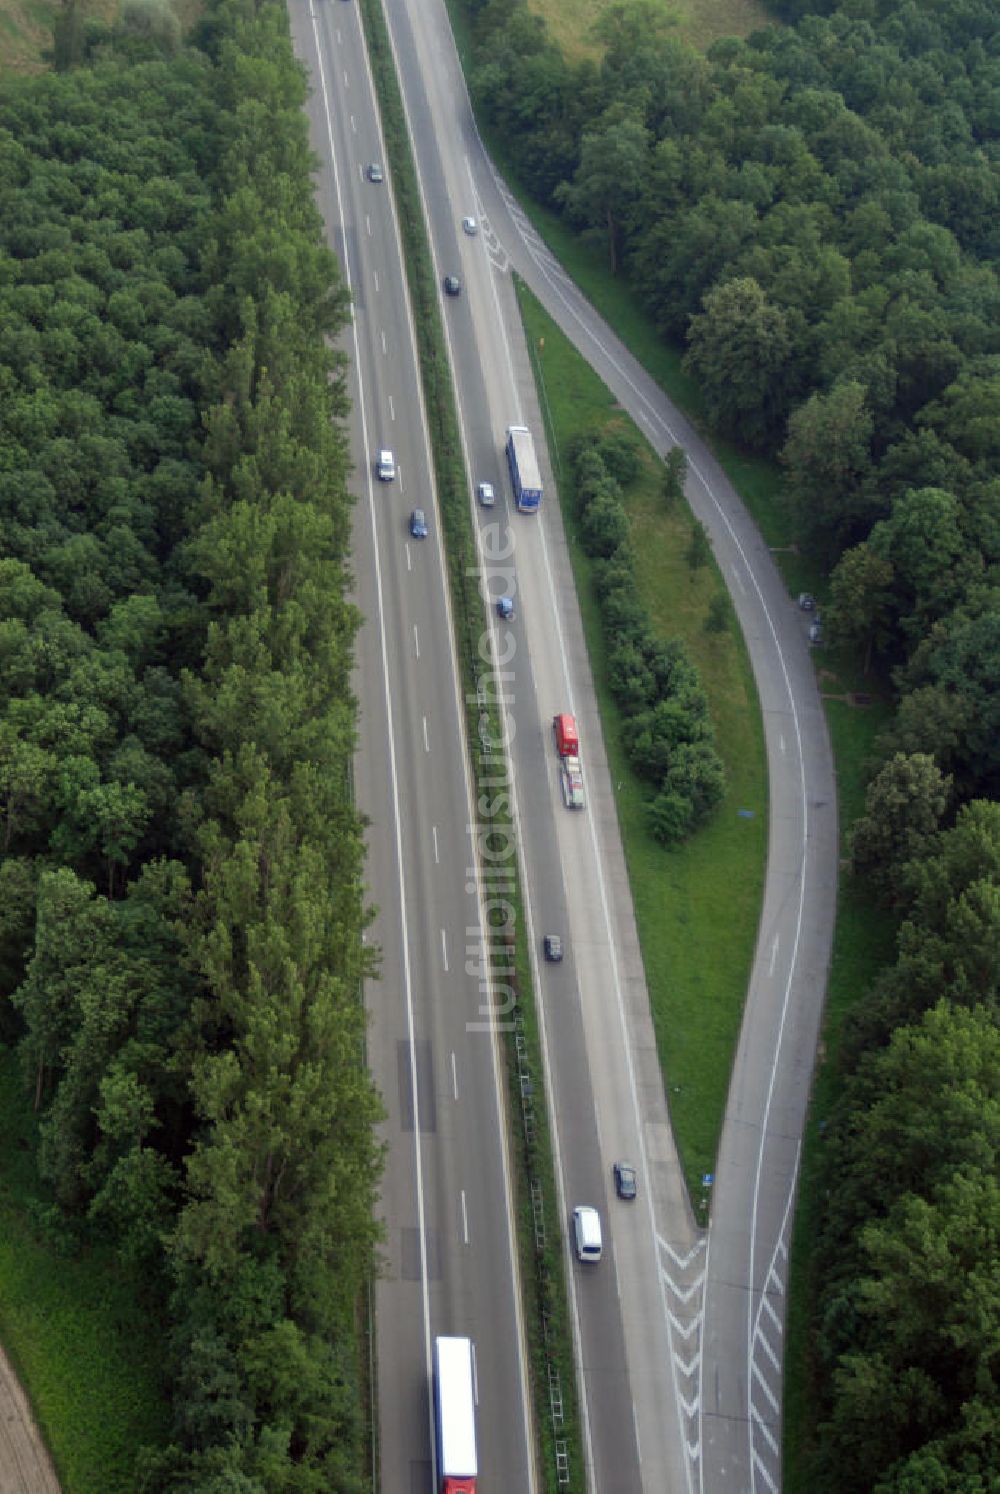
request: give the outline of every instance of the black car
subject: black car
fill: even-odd
[[[550,962],[560,962],[563,958],[563,949],[561,937],[556,934],[545,934],[543,941],[544,958]]]
[[[461,291],[461,283],[458,277],[454,275],[448,275],[444,277],[443,286],[446,294],[453,297],[457,297]]]
[[[378,184],[383,182],[384,178],[384,174],[382,166],[378,162],[373,162],[368,165],[366,172],[367,178],[371,183]]]
[[[613,1172],[616,1191],[619,1198],[626,1201],[634,1201],[637,1195],[637,1177],[635,1169],[630,1165],[624,1162],[616,1162],[613,1167]]]

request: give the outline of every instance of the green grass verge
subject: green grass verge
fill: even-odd
[[[762,0],[682,0],[660,0],[679,39],[700,50],[705,50],[718,38],[731,36],[744,37],[761,28],[778,24]],[[529,8],[545,20],[551,36],[573,62],[588,58],[599,62],[603,49],[591,33],[594,25],[618,0],[528,0]],[[462,43],[468,33],[467,0],[446,0],[453,28]]]
[[[523,284],[517,286],[535,365],[554,463],[562,474],[560,494],[609,759],[658,1044],[675,1133],[692,1198],[701,1206],[700,1176],[713,1169],[732,1061],[757,934],[766,855],[767,779],[762,725],[748,657],[731,610],[725,630],[711,633],[705,625],[713,598],[727,595],[714,562],[692,572],[686,559],[693,519],[683,502],[666,508],[660,492],[661,464],[601,381]],[[643,788],[626,761],[622,720],[611,693],[599,606],[591,587],[591,565],[581,546],[569,479],[568,446],[579,433],[628,424],[646,454],[642,474],[623,497],[638,557],[637,574],[641,596],[660,635],[682,637],[696,663],[709,697],[718,750],[725,764],[728,786],[724,802],[708,826],[680,849],[666,850],[647,831]]]
[[[774,18],[759,0],[685,0],[659,0],[660,5],[679,39],[701,49],[707,48],[713,41],[726,36],[745,36],[762,27],[775,24]],[[567,56],[575,60],[590,58],[599,62],[603,49],[592,33],[593,26],[618,0],[528,0],[529,8],[544,18],[552,36]]]
[[[0,1338],[20,1378],[30,1390],[33,1409],[53,1458],[65,1494],[130,1494],[134,1487],[134,1458],[140,1444],[163,1445],[169,1436],[169,1401],[160,1379],[161,1331],[155,1308],[143,1309],[149,1297],[141,1281],[125,1272],[111,1251],[93,1247],[68,1255],[31,1225],[32,1209],[42,1210],[50,1204],[36,1176],[37,1130],[15,1056],[5,1048],[0,1051],[0,1271]]]
[[[539,1043],[522,896],[515,863],[510,867],[514,890],[505,894],[513,907],[513,972],[500,968],[496,976],[516,991],[516,1010],[505,1044],[515,1148],[515,1209],[536,1433],[540,1446],[543,1483],[548,1494],[583,1494],[585,1481],[559,1215],[544,1097],[544,1074]],[[419,358],[433,452],[438,502],[447,560],[458,658],[466,693],[467,741],[478,744],[482,728],[495,742],[502,739],[497,713],[487,701],[477,702],[477,688],[484,671],[479,644],[486,631],[486,611],[477,585],[477,561],[468,486],[463,463],[456,406],[439,312],[438,292],[417,189],[417,179],[380,0],[360,0],[377,89],[418,339]],[[551,1415],[550,1382],[557,1375],[562,1397],[562,1421],[555,1426]],[[568,1456],[569,1482],[557,1482],[556,1443]],[[533,1093],[529,1116],[521,1109],[522,1076],[530,1077]],[[474,782],[481,762],[470,746]],[[504,758],[497,753],[489,773],[497,775]],[[538,1230],[531,1189],[538,1189]],[[493,822],[503,831],[510,821],[497,815]],[[497,965],[506,966],[508,950]]]

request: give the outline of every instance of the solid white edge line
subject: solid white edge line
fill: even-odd
[[[535,1455],[535,1438],[529,1433],[535,1424],[527,1373],[528,1349],[523,1307],[524,1301],[519,1258],[515,1244],[512,1210],[514,1196],[510,1155],[510,1142],[507,1125],[499,1127],[507,1202],[505,1214],[507,1244],[514,1292],[513,1310],[518,1338],[522,1419],[530,1487],[523,1494],[536,1494],[538,1474]],[[449,622],[455,703],[462,740],[466,742],[461,688],[454,652],[455,627],[449,586],[444,583],[443,594]],[[498,1115],[507,1116],[507,1093],[504,1081],[505,1068],[495,1031],[491,1043]],[[463,751],[462,758],[470,826],[476,824],[468,751]],[[474,857],[482,939],[486,943],[486,923],[483,885],[478,857]],[[390,13],[386,11],[387,31],[397,77],[402,79]],[[415,170],[425,223],[430,222],[419,164],[415,158]],[[400,84],[400,94],[409,137],[414,138],[404,87]],[[460,423],[460,436],[467,479],[470,468],[464,428]],[[435,529],[443,578],[447,576],[439,524]],[[417,393],[426,432],[427,418],[422,383],[418,380]],[[415,332],[408,288],[404,283],[407,312],[414,341]],[[432,463],[428,462],[431,490],[437,507],[437,495]],[[442,318],[452,369],[450,330],[446,318]],[[440,280],[435,258],[435,272]],[[395,218],[395,202],[391,207]]]
[[[535,1441],[529,1430],[535,1426],[527,1372],[527,1337],[524,1319],[524,1299],[519,1258],[515,1243],[512,1210],[514,1196],[508,1127],[502,1123],[498,1128],[507,1207],[505,1211],[506,1238],[513,1290],[512,1307],[518,1341],[522,1419],[530,1487],[523,1494],[535,1494],[537,1487]],[[441,533],[439,524],[435,529],[443,598],[449,626],[451,670],[457,727],[463,747],[461,754],[470,826],[476,823],[464,713],[455,650],[455,628]],[[492,1036],[491,1051],[494,1073],[494,1094],[499,1119],[507,1114],[507,1094],[503,1059],[495,1031]],[[486,944],[486,923],[484,889],[478,856],[473,855],[481,941]],[[412,343],[416,348],[416,333],[408,284],[404,273],[403,290]],[[418,377],[416,391],[426,441],[428,421],[422,382]],[[387,31],[397,77],[402,78],[390,18],[387,12]],[[439,510],[433,466],[427,451],[430,486],[435,506]],[[425,222],[429,221],[422,179],[415,167]],[[414,138],[404,90],[400,84],[400,92],[409,135]],[[362,48],[373,97],[374,88],[367,48],[362,33]],[[399,229],[394,198],[390,195],[390,205],[399,243]],[[466,472],[469,466],[463,428],[461,435]],[[478,1380],[474,1343],[473,1360],[478,1405]],[[432,1451],[434,1448],[433,1413],[430,1409]],[[434,1450],[434,1473],[436,1477],[436,1454]]]
[[[388,654],[371,464],[367,459],[367,492],[369,516],[373,535],[373,554],[378,604],[379,641],[382,659],[392,804],[395,833],[397,877],[400,898],[398,915],[401,935],[410,1077],[414,1118],[413,1146],[417,1203],[421,1291],[426,1373],[429,1383],[432,1371],[427,1240],[420,1139],[418,1075],[416,1065],[414,1011],[408,933],[405,915],[407,904],[405,875],[402,854],[402,827],[391,695],[389,689]],[[331,168],[341,224],[346,223],[339,172],[337,168],[330,103],[315,13],[311,13],[317,68],[329,143]],[[355,355],[355,369],[360,395],[358,406],[362,429],[362,443],[367,458],[370,452],[365,405],[362,366],[356,319],[351,318],[351,332]],[[436,1478],[436,1454],[432,1398],[428,1396],[428,1424],[433,1471]],[[349,292],[353,287],[348,237],[344,234],[344,276]],[[367,62],[367,52],[362,32],[361,45]]]
[[[799,895],[792,955],[789,965],[758,1142],[751,1219],[747,1293],[747,1408],[748,1446],[752,1452],[752,1434],[750,1430],[750,1368],[752,1360],[752,1316],[756,1229],[759,1204],[759,1192],[768,1121],[776,1081],[778,1062],[796,968],[803,918],[809,835],[809,812],[800,724],[787,666],[771,613],[753,569],[726,511],[712,491],[698,464],[689,458],[688,467],[716,512],[743,564],[771,635],[784,684],[798,752],[800,793],[802,808],[802,854],[799,865]],[[547,267],[522,237],[527,252],[570,314],[637,399],[650,413],[650,424],[664,433],[674,445],[679,443],[668,422],[652,405],[615,356],[608,351],[585,323]],[[798,1169],[797,1162],[789,1188],[789,1199],[794,1195]],[[703,1460],[699,1460],[699,1489],[704,1490]],[[706,1252],[706,1280],[711,1239],[710,1230]],[[702,1354],[702,1377],[706,1357]]]

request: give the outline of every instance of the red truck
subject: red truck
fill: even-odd
[[[566,807],[576,809],[584,807],[585,799],[582,770],[579,752],[579,737],[574,716],[567,713],[559,713],[552,719],[557,753],[559,757],[562,795]]]

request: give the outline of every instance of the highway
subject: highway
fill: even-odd
[[[471,814],[441,543],[430,480],[430,460],[391,191],[364,176],[368,163],[385,161],[356,11],[303,5],[291,8],[293,38],[315,84],[309,112],[312,144],[324,166],[318,179],[320,205],[353,292],[355,315],[345,346],[352,364],[355,536],[356,598],[367,620],[359,639],[356,675],[362,726],[355,773],[357,804],[370,817],[368,879],[380,909],[370,934],[382,950],[381,979],[368,990],[370,1066],[386,1103],[385,1266],[376,1290],[381,1488],[388,1490],[430,1489],[433,1451],[429,1382],[431,1339],[439,1333],[468,1334],[474,1342],[479,1406],[506,1408],[506,1414],[479,1417],[480,1458],[491,1473],[483,1488],[535,1488],[519,1294],[507,1208],[506,1123],[499,1112],[496,1046],[491,1031],[475,1030],[480,996],[466,972],[467,946],[480,958],[482,913],[470,838]],[[374,453],[383,446],[394,450],[398,474],[393,482],[378,482],[373,473]],[[427,540],[413,540],[406,524],[413,506],[424,507],[431,524]]]
[[[514,540],[512,561],[497,561],[494,590],[515,591],[519,617],[497,643],[510,658],[507,710],[532,948],[546,930],[563,934],[570,958],[537,972],[564,1214],[577,1202],[597,1204],[605,1224],[606,1258],[598,1268],[569,1265],[591,1489],[714,1490],[774,1489],[780,1485],[780,1379],[790,1213],[836,899],[836,800],[830,752],[803,624],[766,549],[709,452],[549,259],[494,173],[477,137],[442,3],[386,4],[439,274],[460,273],[464,294],[444,307],[472,479],[491,479],[502,502],[480,521],[484,560]],[[415,374],[386,192],[362,181],[363,162],[380,154],[353,7],[292,4],[293,35],[317,85],[310,114],[321,172],[321,205],[355,289],[358,374],[358,600],[369,621],[359,645],[358,689],[363,714],[357,797],[371,816],[371,883],[385,912],[373,930],[384,950],[384,981],[372,995],[371,1064],[388,1103],[388,1273],[378,1293],[382,1488],[404,1489],[402,1463],[430,1458],[425,1359],[431,1331],[469,1331],[493,1378],[479,1382],[483,1488],[532,1488],[527,1448],[512,1452],[519,1330],[509,1235],[502,1218],[505,1176],[493,1043],[465,1029],[475,987],[441,956],[482,914],[465,890],[471,817],[459,736],[457,697]],[[511,514],[500,452],[505,426],[515,420],[543,429],[509,281],[514,264],[661,452],[680,441],[690,457],[689,501],[708,529],[745,634],[762,703],[770,768],[769,861],[760,933],[718,1165],[710,1231],[695,1230],[680,1179],[656,1056],[607,767],[558,507],[550,498],[537,518]],[[559,803],[550,717],[567,708],[579,718],[588,790],[587,810],[571,815]],[[640,1201],[632,1207],[614,1200],[609,1165],[619,1155],[639,1165]],[[401,475],[390,494],[372,491],[370,451],[385,443],[395,447]],[[402,518],[417,500],[432,513],[432,544],[407,546]],[[473,1082],[448,1096],[449,1054]],[[477,1225],[467,1246],[462,1223],[472,1199]],[[460,233],[464,213],[481,220],[475,239]],[[505,1437],[490,1436],[500,1405]]]

